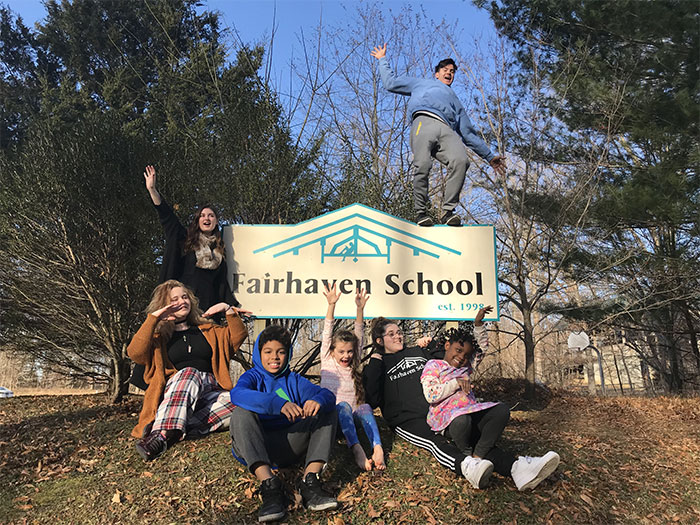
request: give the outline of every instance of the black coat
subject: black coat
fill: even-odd
[[[184,247],[187,231],[181,223],[166,200],[162,199],[161,204],[155,206],[164,231],[165,239],[165,245],[159,277],[159,284],[171,279],[176,279],[191,288],[198,299],[200,308],[204,311],[221,301],[234,306],[241,306],[230,289],[227,278],[227,265],[224,259],[217,269],[204,269],[196,267],[196,255],[192,252],[184,253]],[[136,364],[129,382],[144,390],[148,387],[143,378],[144,366]],[[218,315],[212,320],[219,321],[222,316]]]
[[[165,239],[165,246],[159,278],[159,284],[173,278],[191,287],[199,301],[200,308],[204,311],[215,304],[222,302],[235,306],[240,306],[230,288],[227,278],[227,265],[224,259],[217,269],[204,269],[196,267],[196,257],[194,252],[184,253],[184,245],[187,231],[176,216],[168,203],[163,198],[161,204],[155,206],[164,231]]]

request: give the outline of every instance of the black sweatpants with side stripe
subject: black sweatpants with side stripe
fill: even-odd
[[[461,465],[466,456],[454,445],[452,441],[441,434],[437,434],[430,428],[425,419],[413,419],[405,422],[393,429],[396,434],[415,446],[428,450],[440,464],[456,473],[457,475],[462,476]]]
[[[425,419],[413,419],[402,423],[393,429],[395,433],[415,446],[428,450],[440,464],[461,476],[461,464],[466,456],[450,439],[441,434],[437,434],[430,428]],[[486,435],[480,436],[494,444],[501,434],[509,419],[509,411],[505,405],[500,404],[482,412],[479,423],[490,423],[479,429]],[[483,457],[493,463],[495,471],[504,476],[509,476],[512,465],[515,459],[511,453],[502,450],[494,445]]]

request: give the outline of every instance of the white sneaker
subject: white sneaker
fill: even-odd
[[[520,456],[513,464],[511,470],[511,475],[519,491],[533,489],[555,471],[559,464],[560,458],[556,452],[550,451],[541,457]]]
[[[494,468],[493,463],[488,460],[467,456],[461,464],[461,469],[462,473],[466,479],[475,489],[482,489],[487,486]]]

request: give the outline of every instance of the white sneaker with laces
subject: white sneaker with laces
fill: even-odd
[[[471,456],[467,456],[461,463],[461,469],[462,473],[466,479],[475,489],[484,489],[488,484],[494,467],[492,462],[488,460],[479,458],[475,458]]]
[[[511,475],[519,491],[533,489],[555,471],[559,464],[560,458],[556,452],[550,451],[541,457],[520,456],[513,464],[511,470]]]

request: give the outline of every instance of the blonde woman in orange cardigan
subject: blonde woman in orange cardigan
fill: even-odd
[[[140,440],[136,444],[137,451],[147,461],[156,459],[169,447],[187,435],[199,437],[219,429],[227,423],[234,408],[228,393],[233,387],[229,372],[230,359],[239,348],[248,335],[239,315],[239,310],[225,303],[218,303],[207,311],[208,316],[226,312],[227,327],[211,323],[204,318],[193,291],[177,280],[169,280],[156,287],[147,310],[147,318],[130,343],[127,350],[129,357],[136,363],[145,366],[144,380],[148,385],[138,423],[131,433]]]

